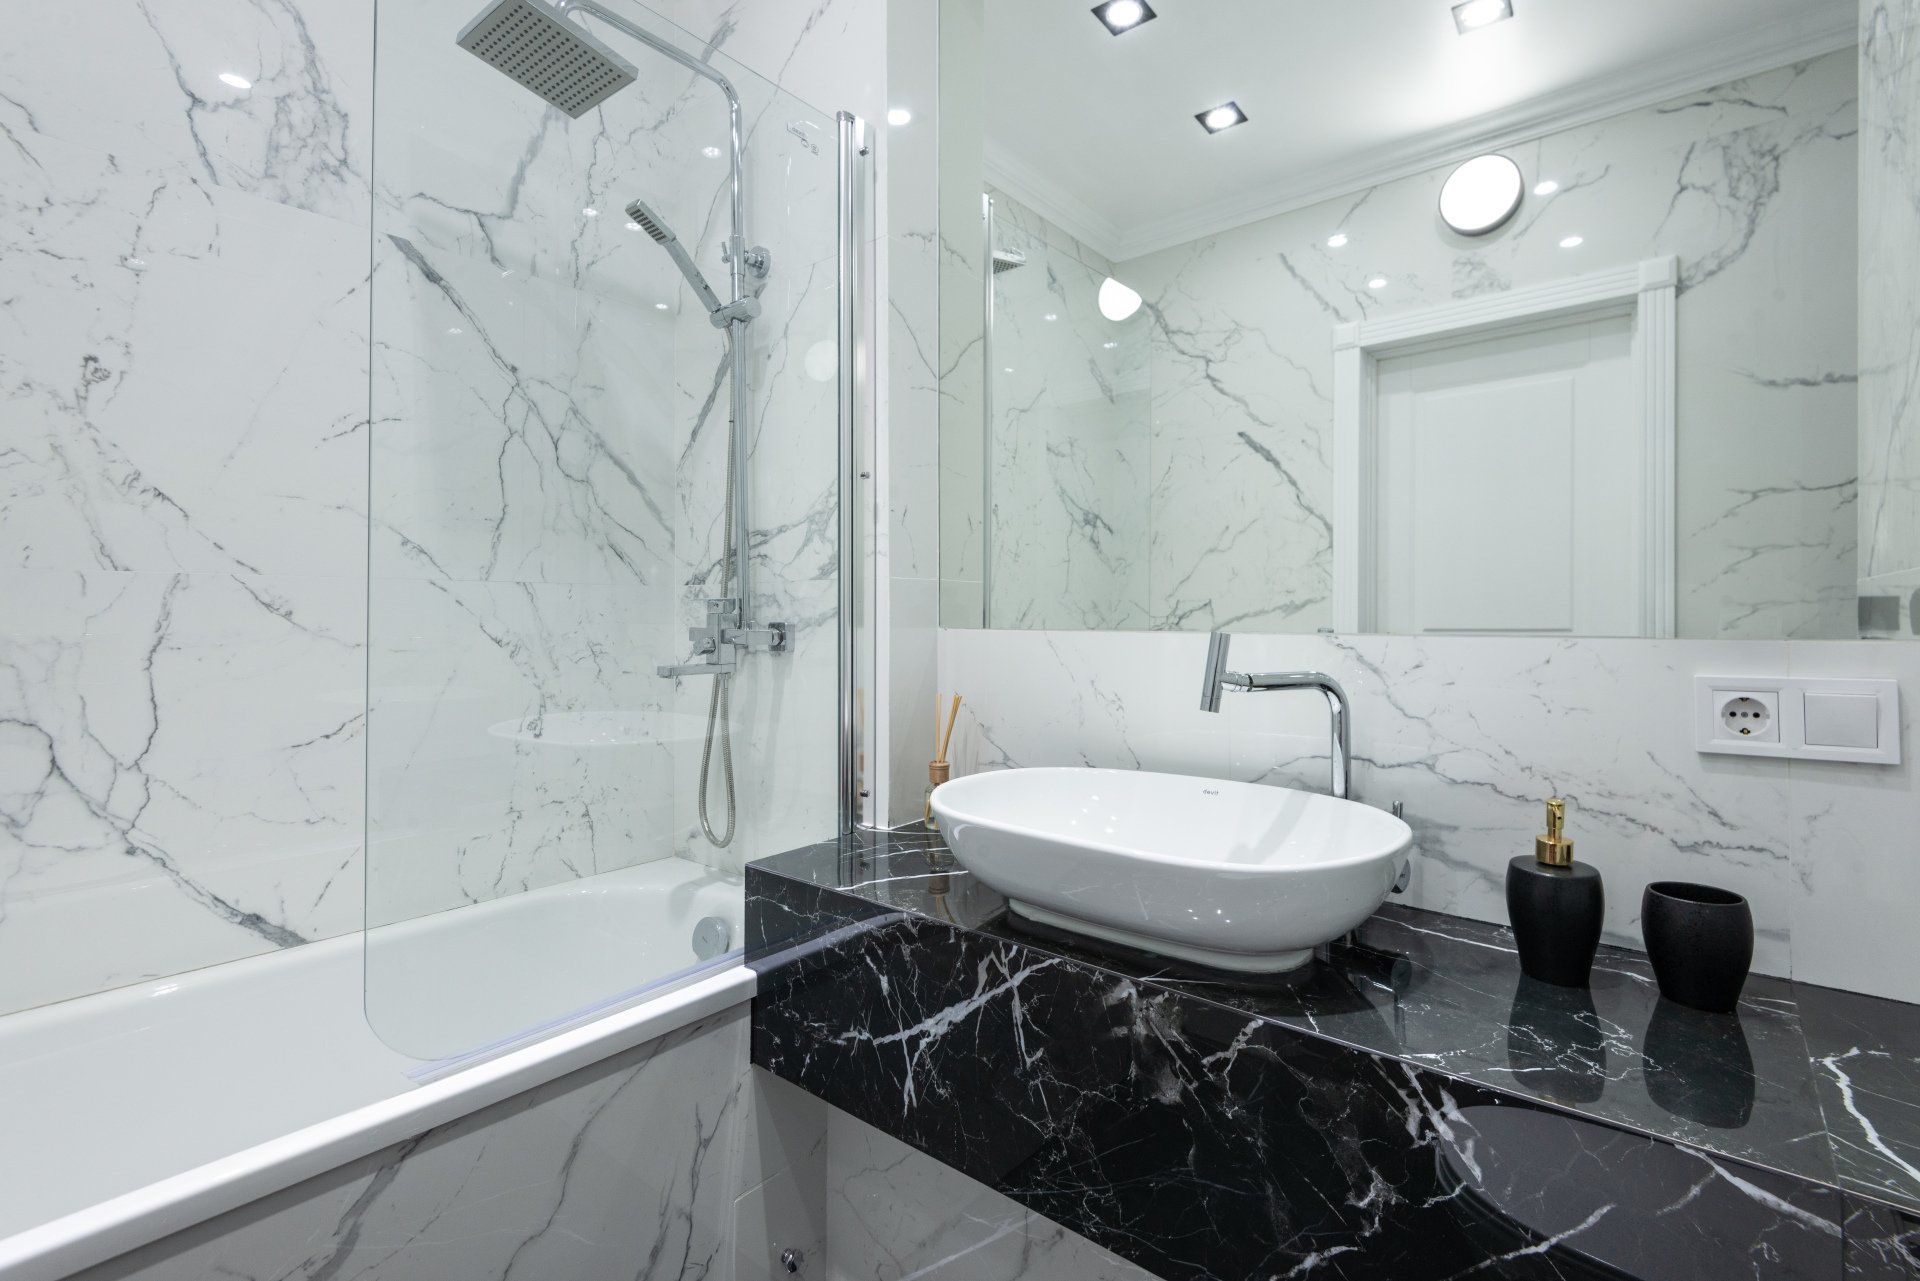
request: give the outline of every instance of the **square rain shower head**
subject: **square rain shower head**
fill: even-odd
[[[635,81],[638,71],[575,24],[561,17],[545,0],[498,0],[459,33],[458,44],[575,119]]]

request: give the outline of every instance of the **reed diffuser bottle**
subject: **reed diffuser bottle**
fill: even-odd
[[[942,709],[936,705],[935,745],[936,753],[928,768],[928,783],[923,800],[923,825],[928,830],[938,830],[931,802],[934,790],[950,778],[950,768],[947,753],[961,701],[961,695],[955,694],[942,726]]]

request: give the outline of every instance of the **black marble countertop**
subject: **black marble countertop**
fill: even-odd
[[[1247,986],[1197,974],[1148,955],[1114,950],[1009,923],[1005,900],[958,867],[937,834],[916,831],[862,833],[755,861],[751,869],[1000,938],[1264,1021],[1673,1141],[1920,1211],[1920,1007],[1755,975],[1735,1016],[1704,1015],[1661,1000],[1644,954],[1603,947],[1589,992],[1559,988],[1522,978],[1506,927],[1388,904],[1351,941],[1322,949],[1314,963],[1279,980]]]

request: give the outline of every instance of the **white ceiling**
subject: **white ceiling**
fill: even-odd
[[[1116,38],[1090,14],[1093,0],[987,0],[988,179],[1117,261],[1497,146],[1524,140],[1853,42],[1858,0],[1515,0],[1515,18],[1463,37],[1455,31],[1448,0],[1151,0],[1159,18]],[[1250,116],[1248,124],[1209,137],[1193,115],[1232,99]]]

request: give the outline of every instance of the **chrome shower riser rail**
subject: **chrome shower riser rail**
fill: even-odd
[[[719,87],[725,96],[729,114],[730,213],[731,223],[727,255],[733,304],[748,298],[748,244],[745,230],[747,193],[744,160],[745,143],[742,103],[737,89],[723,73],[593,0],[558,0],[557,11],[588,15],[643,44]],[[749,325],[738,317],[730,322],[736,348],[731,373],[734,448],[738,451],[739,469],[732,520],[737,554],[735,593],[741,602],[743,625],[749,625],[753,615],[750,572],[751,546],[749,541],[748,446],[751,437],[745,336]]]

